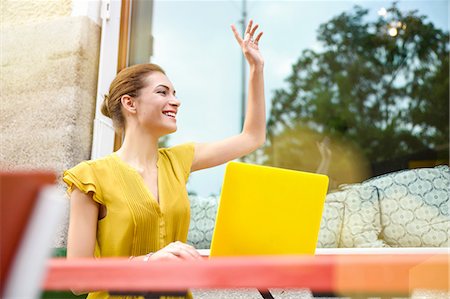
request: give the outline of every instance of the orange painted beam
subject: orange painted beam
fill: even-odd
[[[193,288],[255,288],[259,289],[276,288],[307,288],[319,292],[349,293],[354,292],[402,293],[406,294],[410,292],[410,271],[415,271],[415,282],[422,288],[430,288],[448,291],[449,254],[385,255],[341,255],[274,257],[238,257],[178,262],[131,262],[127,259],[81,259],[77,260],[51,259],[48,264],[49,270],[43,288],[47,290],[60,290],[75,289],[82,290],[137,291],[178,291]],[[434,276],[432,284],[420,278],[417,273],[425,277]],[[433,267],[419,267],[425,262],[433,259]],[[440,276],[436,277],[434,270],[438,272]]]
[[[338,293],[378,292],[381,290],[392,293],[408,293],[414,289],[420,288],[427,289],[431,289],[448,290],[449,270],[449,254],[430,255],[426,254],[422,255],[412,254],[410,255],[376,255],[366,256],[362,255],[346,256],[335,256],[335,291]],[[435,261],[432,268],[416,268],[431,258]],[[411,280],[411,273],[415,268],[420,277],[413,284]],[[426,277],[432,277],[432,280],[425,280]]]
[[[426,259],[419,264],[411,268],[409,272],[409,276],[410,290],[419,289],[439,289],[450,290],[449,283],[450,285],[450,280],[449,275],[450,271],[449,267],[450,255],[445,256],[446,260],[445,262],[442,256],[435,255]]]
[[[160,291],[170,291],[185,290],[189,288],[230,288],[253,287],[262,288],[268,285],[279,287],[294,286],[310,286],[323,290],[331,289],[333,265],[326,260],[320,261],[310,258],[295,257],[291,258],[243,258],[217,258],[209,260],[186,261],[180,262],[171,261],[161,262],[131,262],[127,259],[101,259],[97,260],[87,259],[74,260],[56,259],[49,260],[49,271],[43,288],[47,290],[63,290],[67,289],[90,290],[129,291],[143,291],[147,290]]]

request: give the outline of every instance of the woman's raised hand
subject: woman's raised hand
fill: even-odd
[[[255,37],[256,30],[260,26],[257,24],[254,25],[253,20],[250,20],[248,24],[243,39],[240,35],[234,25],[231,25],[232,30],[236,39],[240,46],[250,66],[264,66],[264,60],[259,50],[259,46],[258,45],[263,32],[259,32]]]

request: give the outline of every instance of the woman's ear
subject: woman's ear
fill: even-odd
[[[136,104],[134,98],[133,98],[128,95],[123,95],[121,98],[121,103],[124,109],[128,112],[133,114],[136,113]]]

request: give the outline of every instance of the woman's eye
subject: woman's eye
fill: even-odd
[[[166,95],[166,91],[158,91],[160,92],[156,92],[164,95]]]

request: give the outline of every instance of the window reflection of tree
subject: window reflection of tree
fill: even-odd
[[[448,163],[449,122],[449,34],[435,27],[416,11],[410,12],[400,12],[395,3],[374,21],[366,20],[369,11],[357,6],[350,12],[344,12],[319,27],[318,38],[323,47],[321,51],[305,50],[293,67],[293,72],[287,79],[289,88],[276,90],[272,100],[272,109],[268,124],[268,144],[262,151],[265,164],[302,170],[315,171],[320,165],[320,153],[317,144],[327,135],[331,140],[332,159],[328,171],[340,183],[360,181],[370,176],[410,167],[418,160],[423,162],[416,165]]]

